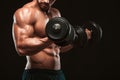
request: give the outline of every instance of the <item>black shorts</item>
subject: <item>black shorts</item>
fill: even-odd
[[[24,70],[22,78],[22,80],[65,80],[64,74],[63,74],[62,70],[54,70],[40,69],[26,69],[28,70]]]

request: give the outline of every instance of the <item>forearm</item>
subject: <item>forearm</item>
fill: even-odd
[[[64,53],[71,50],[73,47],[73,45],[69,44],[69,45],[62,47],[61,47],[60,51],[61,49],[61,53]]]
[[[18,52],[22,55],[30,55],[42,50],[47,47],[52,43],[47,37],[43,38],[33,37],[35,38],[26,38],[23,40],[18,42],[17,46],[18,50]]]

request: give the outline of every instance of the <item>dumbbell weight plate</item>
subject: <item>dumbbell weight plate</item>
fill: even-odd
[[[68,21],[64,18],[60,17],[56,17],[51,19],[50,19],[46,26],[46,30],[45,28],[46,32],[46,34],[51,40],[56,41],[60,41],[64,39],[67,35],[69,31],[69,25]]]

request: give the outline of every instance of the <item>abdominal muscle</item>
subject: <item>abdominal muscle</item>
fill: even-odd
[[[27,63],[25,69],[35,69],[33,68],[41,69],[45,69],[56,70],[60,70],[61,66],[60,65],[60,58],[59,54],[60,52],[60,48],[54,44],[52,44],[52,45],[35,54],[30,56],[26,56],[27,59]]]

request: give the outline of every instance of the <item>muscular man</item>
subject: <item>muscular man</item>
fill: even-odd
[[[13,36],[15,44],[15,47],[19,55],[24,56],[26,56],[27,60],[26,66],[23,75],[22,80],[65,80],[63,72],[61,70],[60,62],[60,58],[59,54],[63,52],[65,52],[71,49],[73,47],[69,45],[64,47],[57,46],[57,45],[52,42],[54,41],[49,40],[45,32],[45,27],[50,18],[59,17],[61,16],[59,11],[56,9],[51,7],[55,0],[33,0],[32,2],[28,3],[21,8],[17,10],[16,11],[14,15],[13,30]]]

